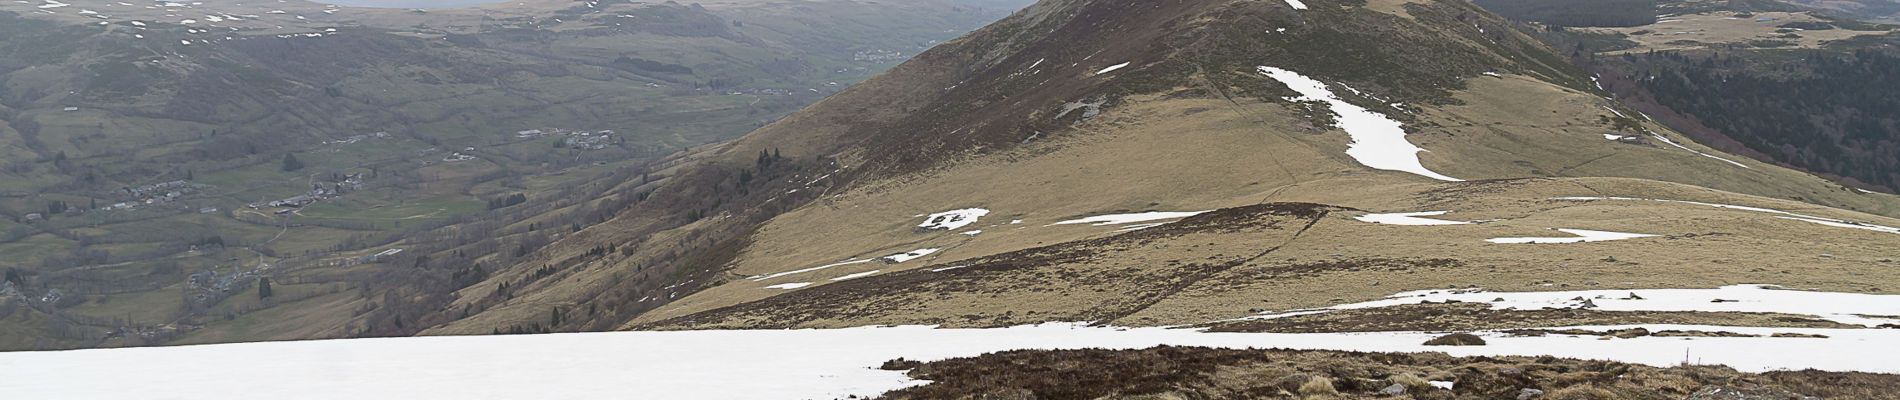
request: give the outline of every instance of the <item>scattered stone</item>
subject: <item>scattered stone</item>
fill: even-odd
[[[1406,394],[1406,386],[1395,383],[1380,390],[1378,394],[1386,396],[1398,396]]]
[[[1518,400],[1528,400],[1541,397],[1545,392],[1541,390],[1532,388],[1522,388],[1516,398]]]
[[[1624,300],[1644,300],[1644,298],[1640,296],[1633,292],[1630,292],[1627,297],[1624,298]]]
[[[1284,391],[1291,393],[1297,393],[1300,387],[1312,378],[1311,374],[1295,373],[1281,378],[1273,385]]]
[[[1829,338],[1829,336],[1818,334],[1795,333],[1783,332],[1781,333],[1775,333],[1771,335],[1771,337],[1778,338]]]
[[[1713,303],[1720,303],[1739,302],[1739,300],[1723,299],[1715,299],[1710,302]]]
[[[1781,389],[1752,386],[1708,385],[1688,395],[1687,400],[1781,400],[1785,399],[1794,400],[1805,400],[1818,398],[1799,394]]]

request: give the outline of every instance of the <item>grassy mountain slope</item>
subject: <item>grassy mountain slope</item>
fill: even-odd
[[[1855,192],[1814,176],[1709,150],[1603,97],[1585,74],[1496,16],[1461,1],[1308,2],[1304,11],[1282,2],[1196,1],[1142,4],[1047,0],[698,158],[627,213],[550,246],[535,265],[552,271],[528,289],[497,296],[499,284],[471,286],[457,302],[488,311],[426,333],[473,333],[548,322],[560,310],[594,310],[555,329],[593,329],[629,320],[634,328],[847,326],[876,323],[933,323],[986,326],[1049,320],[1155,325],[1244,316],[1249,310],[1316,306],[1419,288],[1474,285],[1503,288],[1712,286],[1745,280],[1867,291],[1892,281],[1878,265],[1893,234],[1778,218],[1774,214],[1659,201],[1574,202],[1556,196],[1622,196],[1751,205],[1892,226],[1894,197]],[[1472,183],[1439,183],[1408,174],[1367,169],[1345,154],[1348,141],[1321,104],[1286,100],[1295,93],[1257,71],[1258,65],[1285,68],[1324,80],[1347,101],[1404,122],[1427,167]],[[1051,225],[1057,221],[1116,212],[1223,210],[1146,231],[1118,233],[1124,226]],[[1569,245],[1499,245],[1484,239],[1550,233],[1553,227],[1656,234],[1662,238]],[[1366,212],[1453,210],[1485,223],[1456,228],[1376,226],[1353,219]],[[992,210],[976,225],[954,232],[916,230],[924,214],[968,207]],[[901,264],[874,259],[927,247],[941,251]],[[1796,262],[1826,273],[1779,273]],[[525,266],[503,274],[520,279],[537,270]],[[621,250],[601,257],[589,251],[609,244]],[[789,291],[766,286],[811,283]]]

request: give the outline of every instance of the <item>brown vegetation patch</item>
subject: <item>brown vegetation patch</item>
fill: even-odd
[[[1430,399],[1513,399],[1528,393],[1542,394],[1541,399],[1726,399],[1731,398],[1772,399],[1814,397],[1826,398],[1899,399],[1900,375],[1787,370],[1753,375],[1718,366],[1689,366],[1661,368],[1615,362],[1543,357],[1453,357],[1440,353],[1370,353],[1329,351],[1243,350],[1164,346],[1140,350],[1019,350],[925,363],[910,372],[912,378],[930,380],[930,384],[888,392],[881,397],[891,399],[982,398],[1023,399],[1220,398],[1297,398],[1307,394],[1347,399],[1394,398],[1378,392],[1404,388],[1401,398]],[[1708,394],[1733,392],[1772,395],[1752,397],[1712,397]],[[1454,381],[1453,390],[1438,389],[1424,381]]]
[[[1486,344],[1486,341],[1476,335],[1468,333],[1453,333],[1440,336],[1424,342],[1424,345],[1433,346],[1481,346]]]
[[[1822,328],[1860,328],[1855,326],[1795,315],[1768,313],[1605,311],[1586,309],[1496,310],[1484,303],[1429,303],[1365,309],[1345,310],[1281,318],[1223,322],[1210,325],[1210,330],[1220,332],[1271,332],[1294,333],[1387,331],[1465,331],[1495,329],[1516,329],[1529,335],[1531,328],[1558,326],[1636,324],[1668,324]],[[1539,330],[1543,333],[1594,335],[1610,333],[1594,332],[1573,333]]]
[[[819,325],[823,321],[851,320],[861,323],[910,323],[961,326],[1001,326],[1056,320],[1079,321],[1111,321],[1144,308],[1196,282],[1270,253],[1285,237],[1293,236],[1338,207],[1304,203],[1271,203],[1212,211],[1161,226],[1105,237],[1046,246],[956,262],[959,268],[938,270],[932,266],[816,286],[768,298],[658,322],[649,328],[684,328],[729,326],[751,328],[779,328]],[[1192,235],[1246,233],[1249,241],[1231,246],[1194,248],[1185,244],[1158,256],[1147,250]]]

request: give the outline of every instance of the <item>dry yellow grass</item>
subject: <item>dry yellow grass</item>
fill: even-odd
[[[1438,183],[1407,174],[1368,170],[1344,155],[1344,134],[1309,128],[1277,104],[1186,99],[1138,98],[1077,127],[1077,133],[1011,153],[967,160],[951,167],[862,186],[776,218],[760,229],[735,262],[728,283],[677,301],[634,321],[634,326],[788,294],[769,285],[810,281],[814,291],[845,275],[959,266],[974,258],[1110,235],[1119,228],[1047,224],[1080,216],[1153,210],[1196,211],[1275,201],[1312,202],[1362,210],[1331,213],[1291,240],[1286,230],[1261,230],[1249,235],[1202,233],[1164,239],[1080,263],[1052,265],[1039,286],[1018,277],[966,283],[989,289],[919,296],[915,307],[822,317],[798,326],[849,326],[879,323],[938,323],[980,325],[1079,315],[1141,290],[1151,282],[1126,282],[1118,286],[1073,286],[1063,280],[1096,271],[1135,269],[1165,280],[1171,273],[1163,265],[1254,253],[1279,245],[1271,255],[1191,283],[1109,323],[1135,325],[1197,323],[1246,315],[1253,309],[1286,310],[1364,300],[1412,289],[1478,286],[1500,290],[1604,288],[1712,287],[1740,283],[1769,283],[1843,291],[1876,290],[1900,279],[1883,261],[1897,238],[1893,234],[1812,224],[1760,213],[1672,202],[1551,200],[1569,196],[1623,196],[1745,205],[1900,226],[1886,217],[1704,188],[1711,187],[1892,212],[1892,197],[1855,194],[1804,174],[1728,155],[1746,168],[1661,144],[1649,146],[1605,140],[1607,103],[1598,97],[1521,77],[1475,77],[1461,105],[1425,109],[1411,140],[1430,151],[1422,155],[1428,168],[1467,179],[1548,176],[1553,178],[1484,183]],[[1484,239],[1511,236],[1561,236],[1553,227],[1653,234],[1658,238],[1564,245],[1489,244]],[[993,211],[967,230],[983,230],[976,236],[914,230],[919,214],[979,206]],[[1454,226],[1388,226],[1353,220],[1363,212],[1454,211],[1444,218],[1484,223]],[[760,281],[743,279],[856,259],[873,258],[920,248],[942,248],[937,254],[901,264],[858,263]],[[1677,136],[1675,140],[1703,152],[1716,153]],[[744,327],[748,322],[734,320],[717,326]]]
[[[1639,45],[1635,48],[1617,51],[1610,54],[1702,48],[1709,45],[1744,43],[1760,40],[1786,41],[1798,48],[1816,48],[1833,41],[1868,35],[1877,35],[1887,33],[1880,31],[1859,31],[1843,29],[1817,30],[1800,30],[1792,32],[1796,37],[1791,37],[1777,31],[1781,25],[1793,22],[1810,22],[1823,21],[1804,12],[1759,12],[1747,17],[1729,11],[1671,16],[1660,19],[1657,23],[1635,27],[1613,28],[1589,28],[1601,32],[1621,33]]]

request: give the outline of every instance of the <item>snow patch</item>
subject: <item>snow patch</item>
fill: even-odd
[[[1434,225],[1450,225],[1471,224],[1467,221],[1455,221],[1425,218],[1421,218],[1427,216],[1436,216],[1448,213],[1448,211],[1427,211],[1425,212],[1395,213],[1386,213],[1368,214],[1356,217],[1356,220],[1378,224],[1427,226]]]
[[[1304,10],[1308,9],[1308,6],[1300,0],[1285,0],[1288,5],[1294,9],[1299,10]]]
[[[779,289],[788,290],[801,288],[812,285],[812,282],[799,282],[795,283],[786,283],[766,286],[765,288],[772,289]]]
[[[814,267],[751,277],[750,280],[755,281],[762,281],[785,276],[804,273],[817,271],[839,266],[872,262],[872,259],[853,259],[846,261]]]
[[[1649,201],[1687,204],[1779,215],[1783,218],[1837,227],[1860,229],[1888,233],[1900,234],[1900,227],[1895,227],[1801,214],[1780,210],[1757,207],[1679,200],[1634,198],[1628,197],[1593,197],[1577,196],[1575,197],[1558,197],[1554,200],[1581,201],[1613,200],[1620,201]]]
[[[1057,222],[1051,225],[1089,224],[1095,226],[1117,225],[1153,221],[1184,218],[1211,211],[1182,212],[1168,212],[1154,211],[1139,213],[1102,215]]]
[[[1407,141],[1401,124],[1385,116],[1344,101],[1330,91],[1325,83],[1288,70],[1260,65],[1259,72],[1281,82],[1304,96],[1296,100],[1309,101],[1318,101],[1326,103],[1335,115],[1340,128],[1348,133],[1352,140],[1346,153],[1360,163],[1374,169],[1406,172],[1444,181],[1462,181],[1425,169],[1416,154],[1424,150]]]
[[[1672,146],[1701,156],[1718,160],[1746,169],[1751,169],[1753,168],[1735,161],[1713,155],[1692,149],[1674,141],[1660,134],[1650,132],[1650,135],[1663,142]]]
[[[1529,310],[1586,308],[1603,311],[1698,312],[1731,312],[1776,313],[1807,315],[1845,324],[1868,326],[1900,322],[1892,316],[1900,309],[1900,295],[1888,295],[1790,290],[1771,285],[1743,284],[1709,289],[1622,289],[1532,292],[1492,292],[1479,289],[1425,290],[1402,292],[1378,300],[1338,305],[1321,309],[1298,310],[1255,316],[1242,319],[1273,319],[1343,310],[1366,309],[1431,302],[1440,303],[1449,301],[1489,304],[1493,310]]]
[[[830,279],[833,281],[842,281],[852,279],[860,278],[870,276],[877,274],[881,272],[881,270],[874,270],[870,271],[850,274]]]
[[[883,257],[882,258],[893,263],[900,263],[916,259],[942,250],[938,248],[923,248],[904,253],[895,254]]]
[[[1113,65],[1100,70],[1095,73],[1097,75],[1105,74],[1111,72],[1127,67],[1131,63],[1127,62]]]
[[[1510,237],[1485,239],[1490,243],[1513,244],[1552,244],[1590,242],[1609,241],[1653,237],[1658,235],[1575,229],[1567,229],[1559,228],[1558,231],[1576,235],[1575,237]]]
[[[976,222],[981,217],[991,212],[986,209],[976,208],[961,209],[941,212],[928,215],[923,223],[919,224],[918,228],[924,230],[955,230]]]
[[[150,398],[235,399],[266,398],[281,400],[354,398],[456,399],[475,398],[623,398],[629,394],[625,377],[640,377],[640,397],[679,399],[784,398],[837,398],[868,395],[928,383],[876,367],[894,358],[930,361],[1017,349],[1140,349],[1163,345],[1250,348],[1325,349],[1359,351],[1442,352],[1455,356],[1548,356],[1611,360],[1665,367],[1680,364],[1688,353],[1699,364],[1722,364],[1747,372],[1812,368],[1831,371],[1900,372],[1900,330],[1712,327],[1677,325],[1640,325],[1651,330],[1718,330],[1761,335],[1781,332],[1819,334],[1829,338],[1799,339],[1722,337],[1694,338],[1650,337],[1610,340],[1589,336],[1513,337],[1497,332],[1479,332],[1487,346],[1423,346],[1439,332],[1315,333],[1211,333],[1188,329],[1100,327],[1079,323],[1052,323],[992,329],[937,329],[921,326],[869,327],[842,329],[659,331],[347,339],[61,351],[0,353],[0,388],[11,398],[116,399],[131,393]],[[271,365],[267,368],[235,368],[231,365]],[[1574,327],[1601,330],[1632,327]]]

